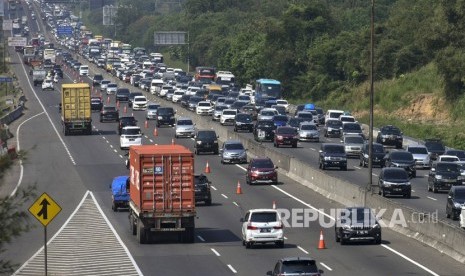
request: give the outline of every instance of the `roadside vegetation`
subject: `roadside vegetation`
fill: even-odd
[[[211,65],[234,72],[242,86],[260,77],[279,79],[284,84],[284,97],[295,103],[315,102],[325,107],[348,109],[365,119],[368,108],[367,84],[370,73],[369,50],[371,1],[359,0],[348,1],[344,0],[298,1],[280,0],[271,1],[253,0],[234,1],[226,0],[185,0],[181,8],[168,9],[157,7],[152,1],[136,0],[117,0],[118,4],[124,6],[124,12],[117,15],[117,28],[116,35],[113,27],[102,26],[102,10],[85,11],[84,24],[96,33],[152,50],[161,51],[171,56],[170,62],[177,60],[183,64],[188,57],[187,46],[155,48],[153,44],[153,34],[157,31],[189,31],[190,49],[189,55],[191,66]],[[375,10],[375,90],[376,118],[375,125],[398,124],[406,134],[419,137],[436,136],[445,140],[449,146],[464,148],[461,136],[465,103],[465,81],[463,77],[465,58],[463,52],[465,21],[465,8],[454,1],[417,0],[377,0]],[[407,112],[412,108],[423,112]]]

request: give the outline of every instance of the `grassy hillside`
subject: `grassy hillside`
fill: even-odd
[[[378,127],[387,124],[392,124],[401,128],[405,135],[422,139],[436,137],[443,139],[448,146],[465,149],[465,127],[464,118],[465,96],[454,102],[445,101],[444,85],[435,65],[431,63],[417,71],[403,75],[395,79],[378,81],[374,84],[375,105],[374,126]],[[369,123],[369,83],[363,83],[362,85],[348,88],[345,93],[331,93],[326,100],[319,103],[324,108],[342,108],[350,111],[363,123]]]

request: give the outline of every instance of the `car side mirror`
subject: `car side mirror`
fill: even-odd
[[[450,195],[448,195],[448,199],[452,199],[452,196]]]
[[[324,151],[320,150],[319,149],[319,153],[322,153]]]
[[[435,172],[437,170],[435,168],[431,168],[431,172]]]

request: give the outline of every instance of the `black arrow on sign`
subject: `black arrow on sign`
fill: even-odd
[[[42,208],[37,214],[38,217],[42,216],[44,220],[46,220],[48,216],[47,213],[47,206],[51,204],[46,200],[48,199],[44,198],[40,204],[41,206],[42,204]]]

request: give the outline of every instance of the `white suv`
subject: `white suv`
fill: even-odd
[[[242,220],[242,243],[246,248],[250,248],[257,243],[275,243],[279,247],[284,247],[284,233],[283,229],[284,227],[279,212],[275,209],[251,209],[246,213],[244,218]]]
[[[53,80],[50,78],[48,78],[44,80],[42,84],[42,90],[48,90],[46,89],[53,90],[54,90]]]
[[[212,115],[213,113],[213,106],[210,101],[201,101],[197,104],[196,109],[196,114],[201,115]]]
[[[122,129],[120,139],[120,148],[123,149],[128,149],[130,146],[135,145],[142,145],[142,133],[140,127],[136,126],[127,126]]]
[[[147,104],[148,102],[146,97],[142,95],[143,96],[135,96],[132,103],[132,109],[135,110],[145,110],[147,108]]]
[[[234,124],[235,117],[237,114],[237,110],[235,109],[224,109],[220,117],[220,121],[221,125],[230,124]]]

